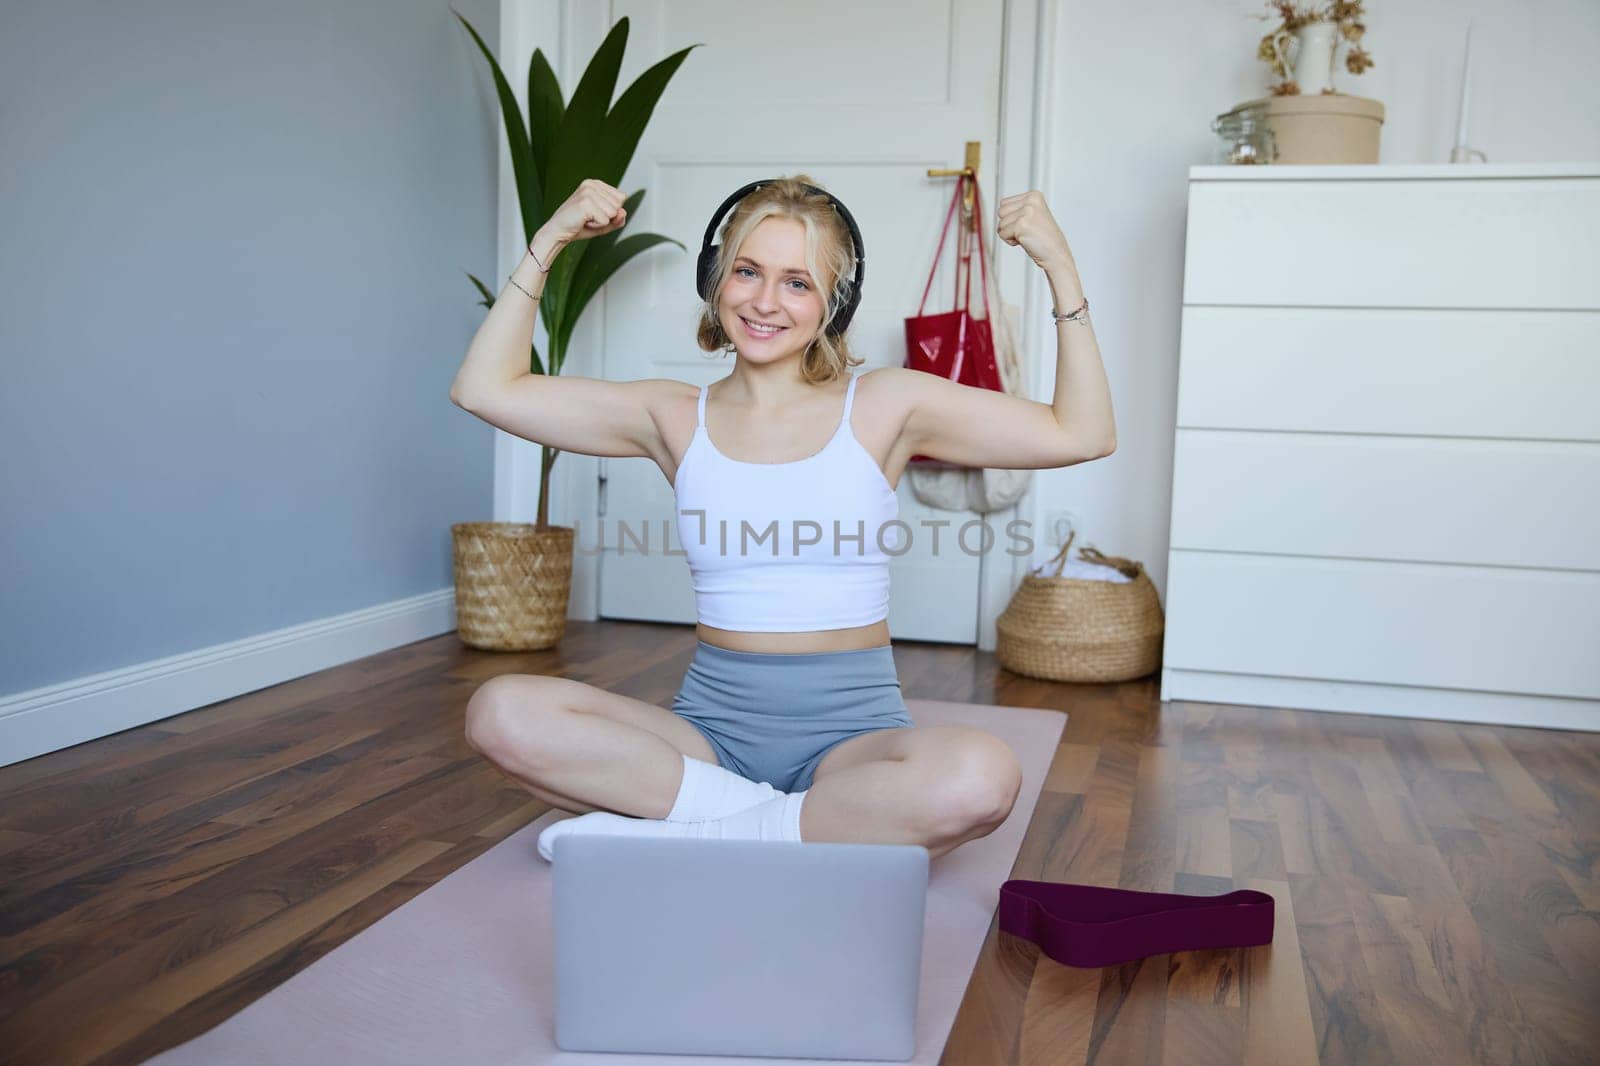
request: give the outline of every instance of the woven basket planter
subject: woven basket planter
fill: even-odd
[[[1072,682],[1114,682],[1144,677],[1160,667],[1164,620],[1158,594],[1140,562],[1104,555],[1090,546],[1078,551],[1083,560],[1112,566],[1133,580],[1127,583],[1028,574],[997,621],[997,658],[1006,669],[1025,676]],[[1070,535],[1052,561],[1059,576],[1073,539]]]
[[[532,523],[472,522],[452,524],[458,636],[465,645],[491,651],[524,651],[550,648],[564,636],[573,564],[574,528],[554,526],[540,530]]]

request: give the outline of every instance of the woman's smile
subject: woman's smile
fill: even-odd
[[[763,328],[743,316],[739,316],[746,329],[746,333],[754,339],[760,340],[769,339],[784,331],[788,327]]]

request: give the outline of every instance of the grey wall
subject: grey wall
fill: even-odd
[[[450,5],[497,45],[498,0],[277,0],[267,5],[188,0],[131,3],[0,0],[0,494],[0,696],[451,586],[450,523],[492,517],[492,429],[448,403],[449,385],[484,312],[464,270],[494,283],[496,151],[502,135],[487,66]]]

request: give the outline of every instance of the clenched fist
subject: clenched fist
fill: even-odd
[[[558,244],[596,237],[614,231],[626,223],[625,197],[618,189],[597,179],[589,178],[582,182],[541,228]]]
[[[1020,245],[1039,266],[1047,270],[1072,264],[1072,253],[1041,192],[1029,191],[1000,199],[997,205],[998,222],[997,233],[1001,239],[1014,246]]]

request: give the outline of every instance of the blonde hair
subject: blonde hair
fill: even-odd
[[[820,184],[803,173],[772,180],[742,198],[728,214],[718,239],[719,246],[712,274],[711,295],[701,306],[696,341],[704,352],[734,351],[734,345],[719,321],[718,307],[722,291],[744,241],[762,221],[772,217],[801,221],[805,231],[805,267],[825,293],[824,315],[817,334],[801,358],[802,378],[815,385],[833,381],[866,361],[852,354],[846,336],[829,336],[828,326],[848,301],[856,267],[856,254],[848,227],[828,196],[806,190],[806,184],[821,188]]]

